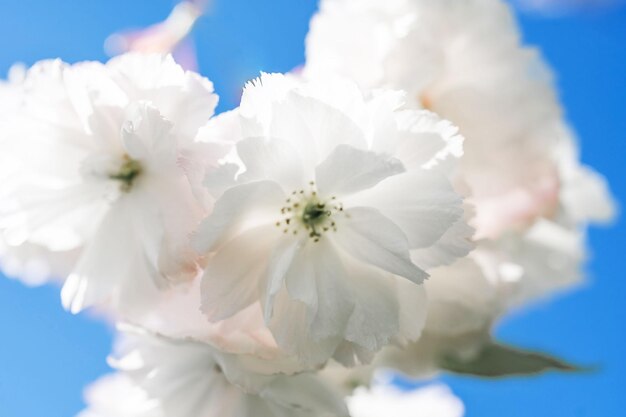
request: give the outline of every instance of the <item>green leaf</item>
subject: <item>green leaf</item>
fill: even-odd
[[[497,378],[520,375],[534,375],[549,371],[572,372],[587,372],[592,370],[588,367],[583,367],[569,363],[561,359],[538,352],[528,351],[496,343],[491,342],[486,344],[476,356],[468,360],[463,359],[450,355],[442,357],[439,364],[442,369],[459,374],[471,375],[489,378]]]

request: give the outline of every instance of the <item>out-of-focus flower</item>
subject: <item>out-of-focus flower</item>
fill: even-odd
[[[210,208],[211,200],[199,182],[206,172],[228,150],[224,143],[206,143],[207,125],[217,102],[211,82],[197,74],[185,71],[166,55],[122,55],[105,65],[97,63],[83,63],[70,66],[57,61],[42,62],[30,69],[24,83],[24,102],[19,112],[6,122],[2,141],[9,149],[18,167],[0,187],[3,196],[0,221],[7,246],[37,245],[53,252],[81,251],[78,259],[65,283],[62,293],[64,305],[75,312],[93,304],[106,302],[122,311],[142,310],[159,289],[188,280],[196,276],[198,256],[189,245],[189,235]]]
[[[158,301],[153,308],[142,315],[132,316],[133,323],[152,332],[176,339],[190,339],[209,344],[225,353],[244,356],[257,362],[256,369],[266,374],[279,373],[291,374],[311,368],[304,367],[293,357],[279,347],[263,319],[263,313],[259,302],[252,304],[238,313],[227,319],[216,323],[209,322],[201,310],[200,274],[189,286],[175,287],[161,293]]]
[[[45,284],[51,281],[63,282],[64,278],[70,273],[78,258],[80,251],[75,249],[73,250],[53,252],[42,246],[35,244],[25,243],[15,246],[9,245],[5,242],[0,240],[0,269],[6,277],[17,279],[29,286],[37,286]]]
[[[461,140],[450,126],[429,113],[400,110],[402,94],[383,93],[367,98],[352,83],[335,79],[309,85],[281,75],[266,75],[246,87],[240,108],[242,140],[237,143],[237,153],[244,170],[217,201],[213,212],[201,226],[195,240],[200,251],[214,254],[208,262],[203,282],[203,310],[213,322],[224,319],[260,300],[267,323],[279,345],[306,364],[323,363],[332,355],[344,364],[370,361],[372,354],[388,343],[415,340],[419,335],[425,307],[421,283],[427,275],[411,258],[412,251],[426,258],[434,258],[443,250],[448,257],[458,257],[455,237],[443,238],[463,218],[461,199],[453,190],[447,176],[449,168],[462,153]],[[392,156],[398,149],[404,149],[403,159]],[[465,254],[470,247],[466,241],[460,257]]]
[[[367,89],[388,86],[406,90],[413,105],[431,109],[456,124],[467,139],[460,177],[468,186],[477,209],[478,237],[495,237],[513,227],[523,227],[531,223],[539,216],[551,216],[558,209],[561,180],[559,163],[555,159],[554,149],[571,140],[565,132],[558,102],[554,94],[549,74],[536,51],[520,46],[517,28],[508,8],[499,0],[446,0],[439,2],[398,0],[371,5],[352,0],[328,0],[321,5],[321,12],[313,19],[308,40],[306,74],[312,78],[329,72],[351,76]],[[359,27],[370,27],[374,30],[362,31]],[[350,53],[361,52],[357,60]],[[347,43],[329,41],[343,38]]]
[[[18,246],[12,246],[5,241],[4,237],[0,236],[0,270],[8,277],[18,279],[30,286],[41,285],[51,279],[60,279],[66,276],[71,270],[71,266],[76,260],[76,251],[70,251],[54,254],[42,246],[34,244],[25,244]],[[0,81],[0,131],[4,132],[7,128],[7,124],[20,110],[24,96],[24,81],[26,74],[26,68],[19,63],[11,67],[6,81]],[[0,183],[10,180],[11,176],[19,169],[19,162],[15,158],[12,150],[16,143],[4,134],[0,134]]]
[[[17,110],[22,100],[23,94],[23,83],[25,76],[26,70],[22,64],[15,64],[10,68],[7,79],[6,81],[0,81],[0,116]]]
[[[462,417],[464,413],[464,405],[451,391],[448,387],[441,385],[432,385],[410,391],[403,391],[389,384],[378,384],[369,389],[359,387],[347,401],[352,417],[383,417],[387,416],[402,417]]]
[[[157,53],[165,54],[172,53],[178,62],[185,68],[191,70],[197,70],[196,53],[193,44],[188,38],[198,18],[202,16],[208,6],[209,0],[194,0],[190,1],[182,1],[176,5],[169,16],[162,22],[155,24],[144,29],[121,32],[111,35],[105,42],[105,50],[111,55],[115,55],[128,52]]]
[[[388,86],[406,90],[413,105],[431,109],[459,126],[467,141],[461,167],[461,179],[469,188],[472,202],[476,205],[476,224],[478,237],[496,237],[508,229],[529,225],[537,216],[550,215],[557,209],[560,183],[558,170],[551,151],[561,139],[561,112],[551,87],[548,73],[536,52],[519,46],[517,29],[507,7],[499,0],[391,1],[368,7],[357,1],[345,0],[329,0],[322,3],[321,12],[313,19],[307,45],[308,58],[305,74],[312,77],[330,72],[349,75],[368,88]],[[343,50],[343,43],[329,42],[330,38],[345,38],[338,33],[350,34],[351,51],[362,51],[358,61]],[[353,30],[349,26],[357,24],[375,29],[366,31]]]
[[[395,0],[383,2],[354,0],[326,0],[321,3],[321,11],[313,18],[307,42],[307,62],[303,75],[313,79],[333,73],[351,77],[365,88],[393,87],[407,91],[409,105],[432,110],[458,126],[466,141],[456,180],[457,188],[466,192],[475,212],[470,222],[476,229],[477,250],[467,259],[428,271],[432,276],[426,284],[429,301],[429,314],[422,339],[411,356],[417,370],[432,371],[437,362],[429,360],[448,348],[467,356],[489,338],[490,325],[508,309],[577,282],[580,277],[580,265],[585,258],[583,229],[589,221],[607,220],[613,213],[613,203],[604,180],[590,169],[580,165],[572,134],[565,125],[549,72],[536,51],[521,46],[516,25],[508,7],[501,0],[445,0],[436,2],[425,0]]]
[[[104,376],[93,383],[86,388],[84,395],[88,408],[77,415],[77,417],[167,417],[159,406],[158,400],[150,399],[145,391],[135,384],[131,378],[123,374],[119,373]]]
[[[225,354],[209,345],[189,340],[175,340],[133,329],[131,333],[126,333],[121,356],[110,361],[122,374],[107,378],[88,390],[87,398],[90,408],[80,417],[124,417],[128,416],[153,417],[167,416],[188,417],[346,417],[348,412],[343,400],[312,374],[282,375],[261,374],[256,370],[254,362],[248,362],[240,356]]]

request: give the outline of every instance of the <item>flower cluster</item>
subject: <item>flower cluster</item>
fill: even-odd
[[[355,382],[369,383],[376,366],[388,367],[419,377],[446,367],[443,358],[470,361],[491,345],[490,328],[506,311],[578,281],[584,255],[584,229],[590,221],[610,219],[614,207],[602,177],[580,164],[573,135],[564,121],[547,70],[536,52],[522,46],[510,11],[498,0],[323,0],[307,39],[307,62],[300,73],[263,75],[245,85],[239,108],[215,116],[218,98],[209,79],[181,67],[169,54],[145,53],[150,37],[142,37],[141,52],[129,52],[105,63],[44,61],[0,84],[0,265],[5,273],[34,284],[55,280],[62,283],[62,304],[74,314],[91,306],[119,325],[119,343],[109,362],[117,372],[96,382],[86,393],[89,406],[80,417],[305,417],[407,415],[412,408],[461,417],[464,407],[442,386],[405,395],[384,384],[351,392]],[[188,33],[200,12],[194,8],[193,17],[169,44],[172,49]]]
[[[476,248],[469,256],[448,265],[429,270],[431,277],[425,284],[429,300],[428,318],[421,342],[407,350],[405,368],[418,373],[435,371],[437,355],[470,356],[488,341],[490,328],[498,318],[508,310],[579,282],[581,265],[585,258],[584,233],[589,221],[606,221],[612,217],[613,203],[603,178],[587,167],[580,165],[575,138],[564,120],[548,69],[536,50],[521,46],[518,30],[509,8],[499,0],[440,1],[402,0],[385,2],[350,0],[327,0],[321,2],[321,10],[313,19],[307,41],[306,77],[314,79],[329,73],[350,77],[365,89],[396,88],[407,92],[409,107],[433,111],[455,124],[465,138],[463,156],[453,180],[456,189],[467,197],[469,224],[474,227]]]

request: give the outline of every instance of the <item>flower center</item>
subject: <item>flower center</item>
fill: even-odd
[[[320,198],[316,190],[314,182],[310,182],[310,191],[303,190],[305,189],[293,191],[290,196],[286,201],[287,205],[281,208],[282,219],[276,222],[276,227],[282,227],[285,234],[289,233],[296,235],[300,232],[305,232],[314,242],[318,242],[324,233],[337,230],[337,225],[333,218],[336,213],[343,212],[343,206],[336,202],[336,198],[333,196],[328,199]]]
[[[135,180],[140,175],[142,171],[142,167],[139,161],[131,159],[128,155],[124,155],[124,162],[120,168],[117,172],[109,175],[109,179],[110,178],[114,180],[120,181],[121,185],[120,187],[122,191],[126,192],[130,191]]]

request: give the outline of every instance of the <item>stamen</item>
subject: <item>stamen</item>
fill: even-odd
[[[307,192],[303,189],[295,190],[290,193],[290,197],[286,199],[287,206],[281,208],[281,214],[283,217],[281,221],[276,222],[277,227],[286,226],[282,232],[297,235],[299,230],[305,230],[308,236],[315,242],[319,242],[325,232],[337,232],[337,223],[331,218],[344,209],[341,203],[328,204],[331,201],[335,202],[337,200],[336,196],[332,196],[328,199],[324,199],[319,196],[315,186],[315,181],[310,181],[311,190]]]
[[[109,178],[122,182],[120,187],[122,191],[126,192],[130,191],[135,180],[140,175],[142,171],[142,167],[139,161],[131,159],[128,155],[124,155],[124,162],[117,173],[111,174],[110,173]]]

